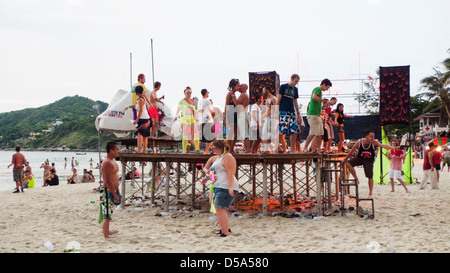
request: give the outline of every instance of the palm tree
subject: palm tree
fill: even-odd
[[[434,68],[435,74],[427,77],[421,80],[420,82],[422,86],[421,89],[425,88],[429,91],[424,92],[421,96],[428,98],[429,101],[439,98],[444,106],[446,111],[447,117],[450,117],[450,58],[448,58],[443,61],[444,69],[446,71],[442,72],[436,68]],[[448,51],[450,54],[450,49]]]

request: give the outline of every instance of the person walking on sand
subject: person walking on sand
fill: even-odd
[[[369,129],[365,133],[365,137],[359,140],[353,145],[351,150],[346,156],[343,161],[349,171],[355,179],[355,183],[359,183],[359,181],[354,168],[356,166],[363,166],[365,175],[368,179],[369,191],[369,197],[372,197],[374,181],[373,178],[373,167],[375,156],[375,147],[381,147],[387,149],[393,150],[396,148],[389,145],[381,144],[379,141],[375,140],[375,136],[374,131]],[[348,162],[348,158],[353,155],[356,150],[358,151],[356,156],[349,161]]]
[[[23,181],[23,168],[26,163],[25,156],[21,153],[20,152],[21,148],[20,146],[16,146],[15,151],[16,149],[16,153],[12,156],[12,160],[10,165],[8,165],[8,169],[9,168],[14,165],[13,170],[13,178],[16,184],[16,190],[12,193],[16,193],[23,192],[23,186],[24,188]]]
[[[441,169],[442,153],[438,148],[440,146],[436,145],[435,146],[433,157],[433,161],[435,168],[437,180],[438,184],[439,183],[440,177],[439,173]]]
[[[296,153],[297,151],[296,147],[297,135],[299,132],[299,125],[296,117],[301,117],[299,112],[299,108],[297,100],[299,96],[298,93],[298,88],[296,87],[301,77],[297,74],[292,74],[290,82],[280,86],[277,97],[277,104],[279,107],[279,140],[281,144],[283,149],[283,153],[287,153],[287,149],[285,137],[289,135],[290,141],[290,149],[291,153]]]
[[[433,160],[434,155],[434,151],[436,147],[434,143],[430,142],[429,144],[428,142],[428,149],[426,149],[424,153],[423,168],[423,174],[421,178],[420,190],[421,190],[425,189],[429,178],[431,185],[432,189],[439,189],[438,184],[437,177],[435,169],[435,165]]]
[[[204,172],[205,170],[209,177],[214,177],[212,183],[214,187],[213,203],[216,210],[216,216],[221,230],[217,233],[222,237],[230,236],[231,230],[229,227],[229,221],[227,212],[239,189],[238,179],[235,177],[236,167],[236,160],[230,152],[229,146],[227,144],[224,140],[217,140],[212,143],[212,150],[215,155],[210,158],[205,165]],[[206,183],[207,179],[203,179],[201,183]]]
[[[442,153],[443,155],[442,165],[441,172],[443,171],[446,165],[447,165],[447,171],[450,172],[450,148],[445,146],[444,145],[444,149]]]
[[[409,193],[405,183],[402,179],[402,162],[406,157],[405,153],[400,149],[395,149],[390,151],[387,155],[388,159],[391,161],[389,173],[389,176],[392,189],[391,192],[394,192],[394,179],[397,179],[405,189],[406,193]],[[398,144],[396,140],[393,140],[391,144],[392,146],[396,147]]]
[[[119,148],[116,142],[108,142],[106,147],[107,153],[107,157],[102,163],[101,169],[103,176],[103,180],[102,187],[100,193],[100,209],[101,215],[99,220],[102,220],[102,228],[103,234],[105,239],[109,239],[111,235],[116,234],[118,231],[110,231],[110,222],[112,218],[112,204],[119,205],[121,201],[121,196],[119,192],[119,178],[118,173],[119,169],[118,165],[115,160],[119,154]]]

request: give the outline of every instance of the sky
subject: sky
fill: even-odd
[[[338,96],[338,101],[343,102],[347,113],[364,112],[351,95],[362,90],[361,78],[374,77],[379,66],[411,65],[411,96],[421,92],[419,80],[434,73],[433,69],[449,56],[450,40],[450,1],[446,0],[321,0],[309,1],[267,0],[188,1],[166,0],[162,1],[144,0],[0,0],[0,113],[43,106],[67,96],[77,95],[110,103],[118,89],[130,90],[130,85],[136,82],[138,73],[146,74],[146,86],[151,89],[153,80],[162,82],[160,95],[165,95],[164,102],[175,110],[186,86],[193,88],[193,96],[201,97],[200,89],[207,88],[214,103],[223,109],[228,83],[233,78],[239,78],[241,83],[248,83],[248,72],[277,71],[282,81],[287,81],[294,72],[302,77],[299,84],[300,104],[306,106],[313,88],[320,85],[322,79],[329,78],[334,85],[323,97]],[[153,40],[153,59],[151,46]]]

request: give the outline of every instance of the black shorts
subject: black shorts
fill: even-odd
[[[373,168],[374,160],[370,159],[364,159],[357,157],[353,157],[349,162],[352,167],[359,166],[363,165],[365,176],[368,178],[373,178]]]
[[[214,124],[212,123],[202,123],[201,126],[201,140],[202,142],[209,143],[213,141],[215,136],[213,131],[214,127]]]
[[[137,125],[137,133],[144,137],[149,137],[150,135],[150,130],[152,125],[152,121],[149,119],[139,119]]]
[[[324,128],[323,141],[326,142],[330,139],[328,137],[328,132],[326,128],[325,130],[325,126]]]

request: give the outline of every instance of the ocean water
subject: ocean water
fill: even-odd
[[[99,152],[88,152],[84,155],[78,155],[74,152],[64,152],[60,151],[56,152],[38,151],[21,151],[21,152],[29,162],[36,181],[35,187],[41,187],[43,184],[43,171],[40,167],[47,159],[50,165],[54,163],[61,184],[66,183],[66,179],[72,175],[71,166],[71,161],[72,157],[79,162],[79,166],[75,166],[79,175],[83,173],[83,169],[90,170],[90,159],[94,160],[93,167],[95,168],[99,160]],[[15,183],[13,180],[13,167],[7,168],[11,161],[13,155],[16,151],[0,151],[0,191],[12,191],[15,187]],[[99,179],[99,170],[97,169],[92,169],[97,182]],[[106,152],[102,152],[100,157],[104,158],[106,156]],[[65,168],[65,158],[67,158],[67,165]]]

